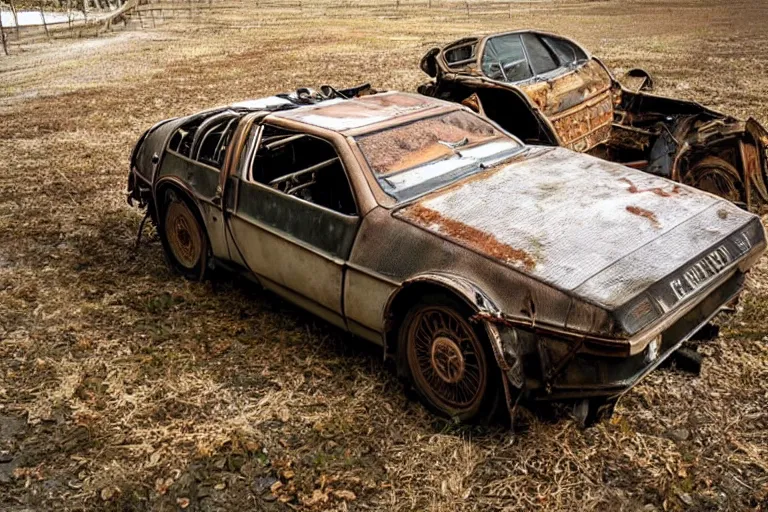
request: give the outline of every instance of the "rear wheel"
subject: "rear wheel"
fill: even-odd
[[[745,203],[745,199],[743,198],[741,178],[737,169],[727,161],[718,157],[710,156],[705,158],[693,165],[683,178],[683,182],[687,185],[712,193],[735,203]]]
[[[164,211],[162,229],[166,254],[170,264],[175,270],[185,277],[192,280],[202,280],[205,276],[208,260],[209,247],[206,235],[200,222],[190,206],[189,201],[172,191],[168,195]]]
[[[468,319],[471,312],[458,301],[442,296],[430,296],[424,298],[409,311],[401,326],[399,336],[399,354],[405,361],[411,381],[425,404],[436,413],[468,422],[486,419],[493,413],[499,397],[498,371],[482,330],[470,324]]]

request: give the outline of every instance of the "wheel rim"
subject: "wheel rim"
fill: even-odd
[[[414,379],[419,387],[433,403],[448,412],[459,413],[475,409],[480,403],[485,392],[487,370],[484,350],[473,328],[452,309],[437,306],[422,309],[414,317],[409,327],[408,336],[408,362]]]
[[[193,269],[199,260],[202,248],[202,235],[197,222],[194,216],[182,202],[174,201],[169,205],[166,217],[166,232],[169,246],[174,257],[180,265],[188,269]]]
[[[685,184],[714,194],[722,197],[732,202],[739,202],[741,195],[730,169],[715,165],[709,164],[694,167],[689,173],[688,172],[683,180]]]

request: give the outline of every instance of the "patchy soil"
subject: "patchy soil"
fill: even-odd
[[[120,32],[98,39],[34,44],[0,61],[0,510],[530,510],[764,510],[768,509],[768,267],[763,260],[752,274],[736,315],[723,320],[720,338],[697,346],[706,357],[699,378],[669,368],[655,372],[622,399],[612,420],[582,431],[565,415],[530,417],[524,430],[460,427],[437,420],[409,397],[376,350],[270,295],[227,278],[202,284],[187,282],[167,271],[156,235],[133,248],[141,213],[124,204],[128,153],[141,132],[159,119],[307,85],[373,83],[376,87],[410,90],[425,79],[416,66],[430,46],[470,33],[526,26],[560,32],[581,41],[614,69],[642,66],[653,72],[661,93],[697,100],[729,113],[768,122],[768,3],[714,0],[470,3],[471,18],[461,2],[399,3],[328,1],[280,2],[225,2],[159,23],[153,30]]]

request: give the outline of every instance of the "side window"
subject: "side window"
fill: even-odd
[[[192,144],[197,130],[202,120],[197,120],[191,123],[188,123],[177,129],[169,142],[168,149],[191,159],[191,154]]]
[[[521,35],[527,51],[529,60],[534,73],[538,75],[544,74],[552,71],[558,68],[559,66],[555,59],[554,55],[542,42],[535,34],[527,33]]]
[[[196,151],[195,159],[201,163],[220,169],[223,165],[227,147],[228,147],[237,124],[237,117],[231,117],[220,121],[206,129],[205,133],[202,133]]]
[[[490,78],[510,82],[517,82],[531,78],[533,74],[526,57],[519,33],[490,38],[486,43],[481,63],[484,74]]]
[[[310,135],[285,130],[264,124],[260,143],[254,155],[249,178],[253,181],[269,186],[281,192],[344,214],[353,215],[357,213],[356,207],[343,165],[333,146],[328,142]]]
[[[549,36],[542,36],[542,39],[547,46],[555,53],[559,60],[561,66],[565,66],[580,62],[587,60],[586,54],[577,46],[565,40]]]
[[[449,66],[459,66],[465,64],[474,60],[475,54],[476,43],[473,43],[448,49],[444,54],[445,59]]]

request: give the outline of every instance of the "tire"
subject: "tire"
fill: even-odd
[[[500,401],[502,387],[501,374],[482,328],[468,322],[472,313],[461,301],[442,295],[429,295],[424,297],[409,310],[400,326],[398,334],[398,355],[408,383],[412,385],[427,408],[439,415],[469,423],[487,422],[495,413]]]
[[[724,159],[713,156],[708,156],[697,162],[686,172],[682,180],[684,184],[712,193],[739,205],[747,204],[743,191],[744,185],[737,169]]]
[[[168,191],[161,216],[162,220],[161,234],[166,256],[170,266],[177,272],[189,280],[201,281],[206,277],[209,255],[209,245],[207,236],[195,208],[187,198],[173,191]]]

